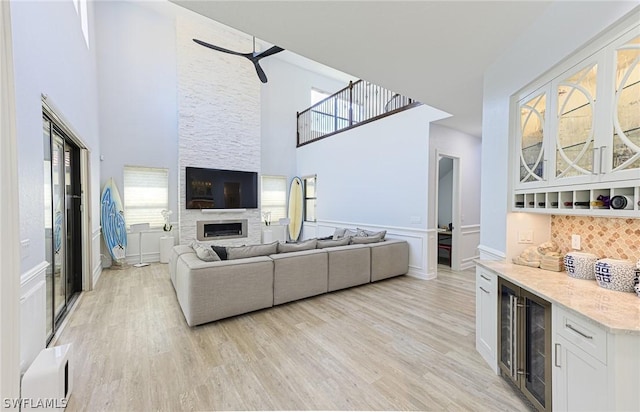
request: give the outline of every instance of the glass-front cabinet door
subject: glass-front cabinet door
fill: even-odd
[[[593,61],[569,72],[558,81],[554,82],[553,90],[555,94],[556,104],[554,178],[560,184],[568,184],[592,181],[595,171],[596,154],[595,131],[595,120],[597,96],[597,84],[599,65]]]
[[[546,170],[545,147],[546,143],[545,132],[547,129],[546,121],[547,103],[547,94],[544,90],[543,92],[536,92],[533,97],[528,97],[519,103],[519,125],[518,129],[519,149],[519,180],[520,186],[526,186],[527,183],[534,183],[537,187],[546,180]]]
[[[611,46],[610,52],[613,56],[613,76],[614,85],[611,118],[612,122],[610,150],[607,150],[605,169],[608,173],[607,180],[618,179],[640,179],[640,28],[624,36]]]

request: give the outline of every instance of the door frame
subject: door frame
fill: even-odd
[[[438,223],[439,178],[440,163],[439,162],[441,158],[451,158],[453,162],[452,197],[452,224],[453,228],[451,242],[451,270],[460,271],[460,248],[461,230],[460,226],[461,222],[461,208],[460,201],[461,197],[460,170],[460,163],[461,159],[459,155],[437,149],[435,151],[435,171],[434,178],[435,186],[433,199],[435,200],[432,205],[434,209],[434,229],[436,233],[436,241],[434,242],[436,262],[436,274],[438,265],[439,253],[437,237]]]

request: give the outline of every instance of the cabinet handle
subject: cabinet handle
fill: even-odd
[[[597,175],[598,173],[595,166],[596,164],[596,152],[600,153],[600,148],[594,147],[593,151],[593,155],[592,164],[593,169],[592,173],[593,175]]]
[[[489,294],[490,292],[485,289],[481,286],[479,288],[485,293]]]
[[[481,278],[487,281],[491,281],[491,279],[482,274],[481,273]]]
[[[606,146],[601,146],[600,148],[599,171],[601,175],[602,173],[603,157]]]
[[[557,367],[561,367],[561,365],[559,363],[559,353],[558,351],[560,347],[560,345],[561,344],[557,343],[555,345],[555,356],[554,365]]]
[[[570,329],[576,333],[587,339],[593,339],[593,336],[590,336],[573,327],[571,324],[567,323],[565,323],[565,326],[569,329]]]

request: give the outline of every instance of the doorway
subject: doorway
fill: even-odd
[[[459,158],[439,153],[436,155],[437,161],[437,173],[436,208],[437,254],[436,252],[438,266],[447,266],[454,270],[459,270],[460,265],[459,260],[459,236],[460,230],[459,207]]]
[[[63,126],[44,111],[43,116],[44,171],[44,191],[45,255],[49,264],[46,274],[46,328],[47,344],[51,341],[57,329],[65,317],[70,307],[82,289],[83,270],[82,249],[82,232],[83,226],[81,196],[81,149],[64,130]]]

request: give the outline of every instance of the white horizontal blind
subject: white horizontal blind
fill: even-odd
[[[272,224],[278,222],[278,220],[287,216],[286,205],[286,193],[287,181],[285,176],[261,176],[261,212],[271,212],[271,220]]]
[[[149,223],[152,228],[162,227],[164,224],[164,219],[161,213],[162,210],[168,210],[168,169],[131,166],[125,166],[124,171],[124,199],[125,219],[127,226],[140,223]]]

